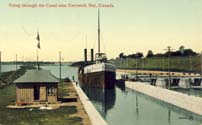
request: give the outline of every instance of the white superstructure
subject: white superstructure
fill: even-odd
[[[98,72],[107,71],[112,72],[116,72],[116,68],[113,64],[107,63],[102,62],[104,63],[99,63],[87,66],[84,68],[84,74]]]

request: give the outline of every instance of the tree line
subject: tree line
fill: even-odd
[[[196,52],[191,49],[185,49],[185,47],[184,46],[180,46],[178,50],[176,51],[168,51],[164,53],[158,53],[154,54],[152,50],[148,50],[147,54],[145,57],[142,52],[132,53],[134,54],[125,55],[123,52],[119,54],[119,59],[124,59],[129,58],[138,59],[146,57],[146,58],[159,57],[165,57],[172,56],[170,57],[175,56],[195,56],[200,54]]]

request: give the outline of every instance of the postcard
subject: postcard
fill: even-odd
[[[180,124],[187,125],[202,125],[202,61],[202,7],[202,1],[198,0],[82,0],[10,0],[8,1],[2,1],[0,5],[0,125],[86,125],[176,125]]]

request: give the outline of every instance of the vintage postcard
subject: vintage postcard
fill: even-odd
[[[202,9],[202,0],[7,0],[3,0],[0,5],[0,125],[181,125],[202,125]]]

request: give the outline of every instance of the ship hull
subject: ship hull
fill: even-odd
[[[97,72],[89,73],[83,74],[85,73],[81,74],[83,73],[79,74],[81,73],[78,74],[78,78],[80,82],[80,85],[85,87],[98,88],[109,89],[113,89],[115,86],[115,81],[116,83],[115,76],[115,72],[107,71],[101,71]]]

